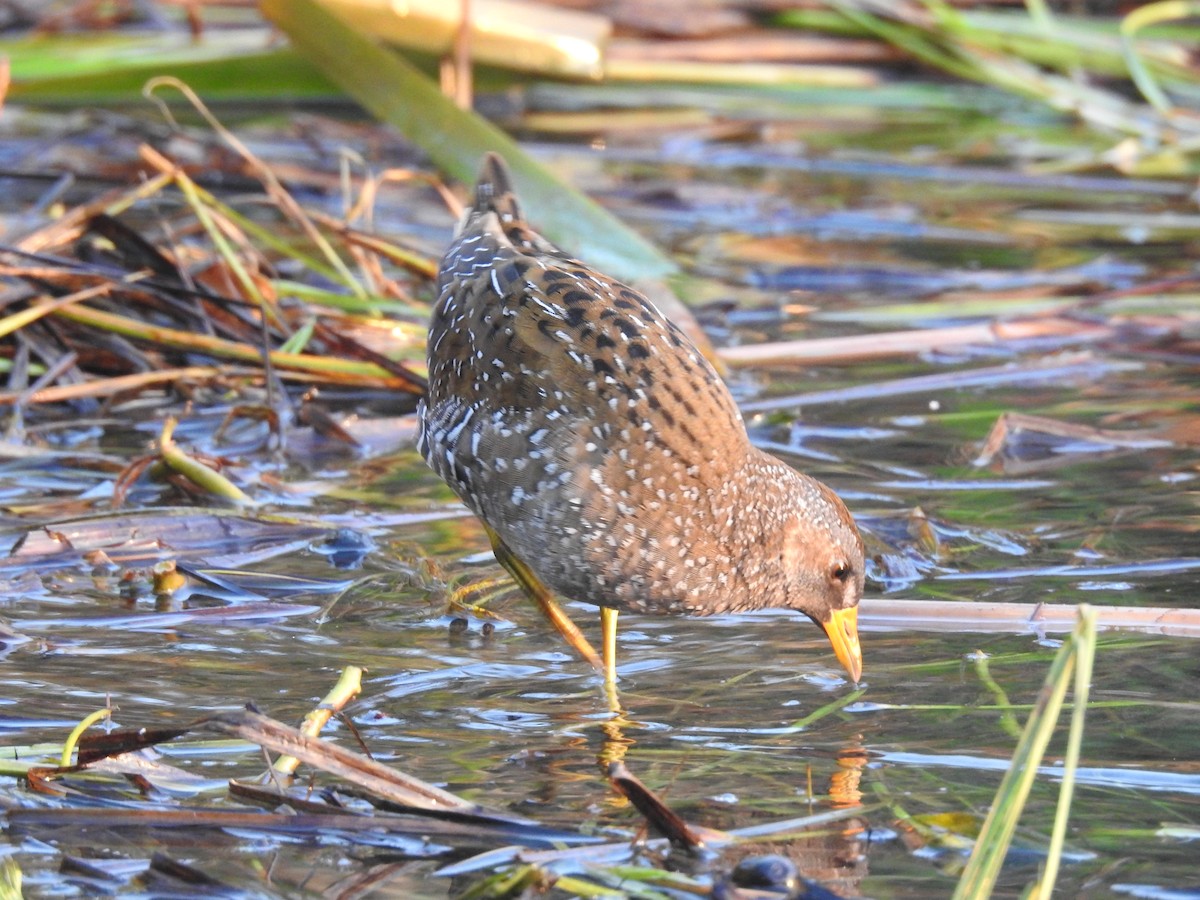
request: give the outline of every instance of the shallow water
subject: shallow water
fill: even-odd
[[[285,618],[173,621],[150,600],[125,602],[113,577],[95,577],[74,553],[54,557],[38,522],[10,514],[0,616],[35,640],[6,647],[0,733],[5,746],[62,741],[75,722],[112,698],[119,726],[173,725],[249,702],[282,721],[298,721],[350,663],[368,669],[363,693],[347,712],[375,757],[475,801],[552,824],[638,827],[639,817],[612,796],[596,769],[609,718],[596,678],[511,591],[491,607],[503,620],[457,627],[445,604],[453,586],[500,575],[483,534],[409,448],[368,459],[332,450],[316,473],[294,463],[281,471],[287,481],[318,480],[327,492],[265,507],[311,518],[315,528],[217,545],[204,538],[181,559],[338,583],[320,591],[255,588],[310,607]],[[1200,581],[1195,449],[1196,348],[1164,339],[1165,319],[1124,321],[1103,339],[1045,338],[869,362],[735,371],[731,378],[759,442],[837,488],[860,520],[873,558],[868,594],[887,597],[1196,608]],[[801,166],[802,147],[678,140],[666,147],[608,136],[606,151],[532,141],[531,148],[668,247],[697,275],[705,299],[738,301],[737,311],[706,309],[705,321],[722,344],[840,335],[957,323],[979,315],[950,305],[950,291],[990,306],[1125,288],[1182,272],[1197,253],[1195,231],[1165,217],[1189,212],[1182,187],[1001,176],[1013,159],[992,147],[974,160],[956,144],[953,120],[924,120],[920,141],[901,142],[893,115],[849,122],[839,143],[823,128],[822,145],[887,148],[884,156],[834,149]],[[768,613],[697,621],[622,616],[620,650],[627,765],[690,822],[725,829],[862,804],[854,817],[815,836],[772,848],[846,896],[922,898],[949,895],[966,854],[959,834],[985,813],[1058,643],[1052,636],[897,631],[862,622],[866,674],[856,697],[817,629],[788,615]],[[1061,889],[1062,896],[1198,896],[1200,669],[1194,640],[1116,632],[1102,634]],[[90,893],[58,871],[61,857],[98,844],[135,860],[162,849],[231,884],[253,891],[268,867],[276,891],[308,896],[397,858],[394,850],[285,842],[262,834],[179,836],[149,831],[55,832],[34,828],[6,833],[32,897]],[[1110,429],[1158,429],[1163,445],[1124,451],[1066,439],[1024,445],[1002,464],[975,465],[983,438],[1006,410]],[[0,466],[0,498],[9,506],[94,493],[99,511],[113,471],[96,460]],[[1058,783],[1053,763],[1038,777],[998,896],[1016,896],[1036,872],[1054,811]],[[211,750],[182,744],[169,761],[213,781],[170,802],[228,805],[223,779],[257,774],[263,763],[257,749]],[[70,451],[128,460],[157,429],[153,409],[118,408]],[[449,883],[428,877],[446,859],[402,862],[386,872],[371,896],[447,896]],[[371,536],[360,568],[335,569],[324,541],[334,524]],[[18,807],[56,803],[0,776],[0,803]],[[144,487],[134,499],[146,510],[174,503],[167,490]],[[218,412],[195,414],[189,440],[210,432]],[[906,378],[989,371],[933,387]],[[815,315],[778,313],[783,301],[815,307]],[[592,609],[573,606],[577,619],[595,633]],[[1175,297],[1172,309],[1196,314],[1195,302]],[[102,802],[137,802],[133,790]],[[193,606],[239,602],[193,597]],[[329,730],[352,745],[344,724]]]

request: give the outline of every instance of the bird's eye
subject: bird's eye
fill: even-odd
[[[851,570],[849,565],[844,562],[838,562],[831,568],[830,573],[831,580],[843,583],[847,582],[851,575]]]

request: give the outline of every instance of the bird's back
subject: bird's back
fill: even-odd
[[[484,165],[474,198],[439,272],[439,296],[429,336],[429,391],[423,415],[422,450],[431,465],[484,521],[554,589],[576,600],[637,608],[647,595],[682,612],[704,581],[697,573],[697,556],[716,568],[731,520],[727,485],[750,448],[738,410],[720,378],[688,338],[640,293],[587,267],[544,240],[525,223],[502,163],[493,155]]]

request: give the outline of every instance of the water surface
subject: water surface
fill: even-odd
[[[758,442],[838,489],[862,524],[871,554],[871,597],[1196,608],[1200,583],[1195,448],[1196,347],[1173,336],[1184,312],[1194,335],[1196,305],[1184,288],[1162,291],[1158,308],[1117,318],[1104,306],[1068,304],[1181,274],[1199,249],[1181,185],[1025,176],[1002,145],[962,146],[956,118],[921,114],[919,136],[894,112],[822,125],[815,152],[798,140],[715,142],[702,134],[661,144],[612,134],[588,146],[528,139],[532,150],[669,249],[694,276],[703,319],[717,342],[730,345],[953,325],[1058,301],[1078,332],[862,362],[736,370],[730,377]],[[8,559],[0,616],[37,639],[6,648],[0,726],[6,746],[62,741],[73,723],[111,699],[118,726],[178,724],[250,702],[283,721],[298,721],[350,663],[367,668],[364,692],[347,713],[374,757],[478,802],[559,825],[639,827],[637,815],[613,797],[596,768],[609,721],[596,676],[510,591],[491,604],[500,621],[458,623],[447,602],[455,587],[500,575],[482,530],[404,445],[369,458],[334,449],[315,466],[283,462],[284,481],[320,480],[326,492],[264,507],[312,518],[314,530],[296,539],[197,548],[193,558],[256,572],[344,582],[330,591],[279,591],[305,613],[277,619],[138,625],[155,601],[123,599],[115,577],[98,577],[72,553],[58,560],[23,542],[46,535],[19,507],[56,497],[100,512],[114,473],[100,465],[14,459],[0,467]],[[697,621],[622,616],[620,651],[628,766],[691,822],[724,829],[850,806],[861,810],[836,828],[774,848],[845,896],[920,898],[949,895],[965,856],[962,832],[984,815],[1056,648],[1054,636],[902,631],[862,622],[865,675],[858,698],[815,627],[788,615],[768,613]],[[1187,639],[1114,632],[1101,636],[1062,896],[1195,896],[1200,784],[1197,646]],[[57,833],[35,830],[5,835],[23,870],[29,897],[89,893],[58,870],[62,856],[99,846],[136,860],[163,849],[226,882],[253,890],[268,868],[276,891],[306,897],[397,858],[398,852],[215,834],[187,837],[150,832]],[[1159,436],[1158,445],[1130,450],[1070,439],[1027,440],[988,465],[976,464],[983,440],[1003,412]],[[156,408],[117,404],[83,433],[55,425],[76,453],[131,459],[158,430]],[[1038,777],[999,896],[1016,896],[1036,871],[1053,816],[1058,783],[1054,761]],[[169,761],[212,781],[167,803],[231,805],[223,780],[260,772],[262,756],[251,748],[219,752],[183,743]],[[446,897],[450,884],[428,876],[446,859],[406,862],[386,871],[371,896]],[[335,569],[326,539],[334,525],[371,537],[360,567]],[[58,804],[4,777],[4,805]],[[223,411],[196,411],[181,432],[201,444]],[[169,490],[146,486],[133,498],[135,511],[177,504]],[[417,229],[431,241],[449,239],[450,216]],[[381,231],[414,229],[384,202]],[[793,109],[796,134],[821,115]],[[134,788],[100,802],[138,804]],[[571,610],[595,634],[594,610]],[[353,746],[347,727],[334,723],[330,733]]]

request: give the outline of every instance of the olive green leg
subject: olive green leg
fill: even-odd
[[[613,608],[601,607],[602,646],[604,687],[610,708],[614,712],[619,711],[620,707],[616,684],[617,680],[616,661],[617,649],[616,645],[617,625],[619,611]]]
[[[520,560],[492,529],[485,525],[496,558],[520,586],[529,598],[537,604],[547,618],[565,640],[590,664],[608,680],[608,670],[603,660],[580,630],[554,599],[550,592],[524,562]]]
[[[601,607],[603,672],[606,683],[611,683],[615,684],[617,680],[616,661],[617,648],[616,644],[617,626],[619,612],[616,608]]]

